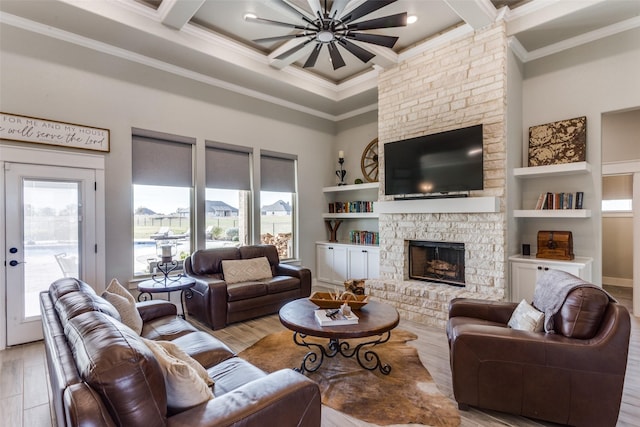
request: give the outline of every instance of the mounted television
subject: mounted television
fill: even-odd
[[[483,189],[483,129],[482,125],[463,128],[384,144],[385,182],[385,194],[404,198],[401,196],[420,194],[424,197],[465,196],[464,192]]]

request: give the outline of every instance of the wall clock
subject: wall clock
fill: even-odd
[[[378,138],[374,138],[365,148],[361,158],[361,170],[364,177],[368,182],[378,182]]]

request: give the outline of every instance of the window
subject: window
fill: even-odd
[[[166,136],[160,138],[142,130],[140,134],[134,134],[132,146],[133,205],[134,211],[133,216],[134,276],[156,273],[159,245],[171,245],[175,251],[175,258],[179,263],[191,253],[192,195],[192,141],[185,138]]]
[[[204,208],[206,221],[206,228],[205,232],[207,248],[232,245],[237,246],[249,243],[250,230],[249,229],[251,185],[251,149],[225,144],[207,142],[206,153],[206,185],[205,204]]]
[[[296,202],[296,157],[280,154],[262,153],[260,166],[261,172],[260,215],[261,220],[260,227],[260,237],[262,243],[275,245],[281,259],[292,259],[295,255],[295,240],[296,212],[295,208]]]
[[[602,212],[632,212],[633,182],[633,175],[629,174],[630,175],[617,175],[603,176],[603,189]]]

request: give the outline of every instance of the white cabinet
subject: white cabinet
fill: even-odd
[[[375,279],[379,278],[379,248],[375,247],[348,247],[348,274],[349,278],[358,279]]]
[[[330,283],[341,284],[346,280],[348,275],[347,260],[347,249],[344,245],[330,244],[316,244],[317,268],[317,280]]]
[[[318,242],[316,245],[316,255],[317,259],[316,268],[317,272],[316,277],[318,281],[342,285],[344,281],[351,278],[356,279],[375,279],[379,278],[379,248],[374,246],[354,245],[335,243]]]
[[[590,282],[592,279],[592,258],[578,257],[570,261],[565,261],[541,259],[529,256],[516,255],[509,257],[510,267],[511,301],[518,302],[524,299],[531,303],[538,276],[549,269],[555,269],[567,272]]]

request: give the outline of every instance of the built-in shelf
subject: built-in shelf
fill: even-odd
[[[369,218],[378,218],[379,216],[377,212],[363,212],[359,213],[325,213],[321,216],[326,219],[348,219]]]
[[[528,218],[591,218],[591,210],[585,209],[567,209],[565,210],[513,210],[513,217]]]
[[[538,178],[553,175],[553,176],[566,175],[589,173],[591,172],[591,165],[586,162],[577,162],[573,163],[568,163],[564,164],[540,166],[517,168],[513,168],[513,176],[520,178]]]
[[[375,209],[377,213],[384,214],[411,213],[493,213],[500,212],[499,197],[489,196],[487,197],[471,197],[411,200],[380,201],[375,204]]]
[[[338,192],[353,191],[375,189],[379,188],[379,182],[374,182],[372,183],[354,184],[339,186],[324,187],[323,192],[327,193]]]

